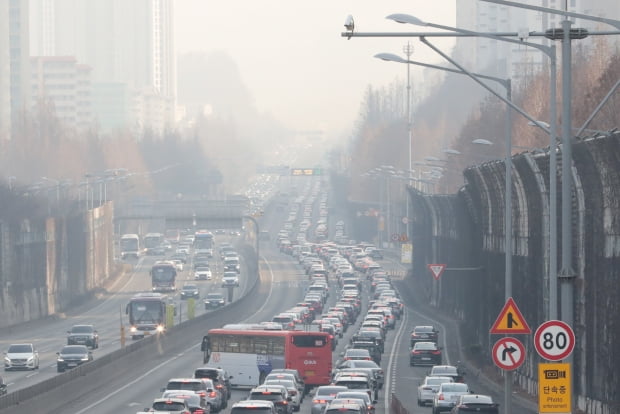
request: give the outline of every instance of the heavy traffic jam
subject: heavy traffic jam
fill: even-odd
[[[175,371],[146,402],[142,399],[139,412],[174,413],[233,413],[290,414],[301,411],[311,414],[371,414],[390,411],[395,387],[388,377],[391,361],[405,361],[396,345],[406,342],[407,352],[406,360],[418,388],[409,389],[418,405],[409,412],[499,413],[498,405],[490,396],[476,393],[468,386],[463,368],[448,364],[441,341],[443,332],[431,324],[412,325],[404,323],[411,306],[401,298],[393,279],[400,264],[393,253],[370,242],[355,242],[348,239],[344,217],[330,222],[327,196],[316,180],[293,199],[275,198],[272,207],[280,218],[275,232],[264,230],[258,234],[264,249],[296,272],[288,278],[287,300],[267,300],[277,312],[260,319],[252,318],[224,324],[198,333],[200,357],[195,357],[194,368]],[[206,229],[193,232],[176,230],[148,234],[142,238],[132,234],[122,235],[120,246],[121,259],[136,264],[149,263],[144,272],[147,290],[133,292],[123,306],[128,338],[135,340],[150,336],[168,335],[167,325],[179,313],[188,313],[190,305],[203,312],[224,312],[243,295],[248,276],[247,265],[236,249],[244,239],[237,230]],[[57,372],[62,373],[92,361],[101,341],[95,325],[79,324],[67,331],[66,345],[57,354]],[[39,369],[39,355],[33,343],[11,344],[5,356],[5,370]],[[294,304],[279,307],[278,302]]]
[[[288,219],[272,242],[284,257],[289,257],[306,276],[302,298],[295,305],[261,322],[228,324],[208,331],[201,340],[202,366],[177,378],[171,378],[162,390],[162,395],[145,411],[185,413],[218,412],[228,408],[232,414],[252,413],[289,414],[302,410],[311,414],[373,414],[379,409],[388,411],[389,401],[383,401],[382,390],[386,381],[384,372],[386,345],[407,309],[393,285],[390,272],[382,266],[384,252],[370,243],[346,243],[343,220],[336,223],[333,241],[328,241],[326,197],[313,188],[308,193],[309,202],[300,197],[291,203]],[[420,381],[417,391],[417,406],[430,406],[434,414],[442,412],[461,413],[471,412],[498,413],[498,405],[490,396],[473,393],[466,384],[463,370],[459,366],[444,365],[438,330],[431,325],[418,325],[409,333],[409,365],[428,367],[428,375]],[[311,225],[318,206],[319,225]],[[232,390],[246,390],[236,393],[231,402]]]

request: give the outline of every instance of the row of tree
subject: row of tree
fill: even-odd
[[[466,77],[449,73],[428,97],[418,102],[412,115],[412,157],[414,170],[431,167],[416,165],[428,155],[447,160],[434,166],[435,170],[442,170],[443,174],[432,187],[426,186],[422,188],[447,193],[456,191],[463,183],[462,172],[467,166],[505,157],[504,137],[506,105],[494,96],[484,94],[485,90]],[[409,166],[409,138],[405,99],[406,85],[402,82],[396,82],[390,86],[382,88],[369,87],[362,102],[359,119],[348,151],[351,161],[348,168],[352,185],[350,195],[352,199],[370,201],[379,190],[377,181],[369,180],[364,173],[378,166],[391,165],[406,173]],[[620,78],[620,54],[616,47],[603,40],[594,40],[587,46],[576,46],[573,51],[572,102],[573,127],[579,128]],[[550,83],[548,65],[541,70],[513,86],[513,102],[537,120],[549,121],[549,105]],[[549,137],[542,131],[529,125],[527,119],[514,112],[511,123],[513,152],[520,152],[525,148],[544,148],[549,146]],[[608,131],[620,125],[620,91],[616,91],[589,125],[588,131]],[[483,147],[471,144],[474,139],[484,139],[494,144]],[[561,78],[558,74],[558,108],[562,107]],[[445,149],[457,150],[459,155],[446,154]],[[393,180],[392,186],[403,186],[402,181]],[[414,178],[425,179],[416,172]]]

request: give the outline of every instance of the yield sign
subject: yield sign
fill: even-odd
[[[490,331],[491,334],[530,334],[531,330],[512,297],[509,297],[497,318]]]
[[[438,280],[445,269],[446,268],[446,264],[428,264],[427,266],[433,275],[433,277],[437,280]]]

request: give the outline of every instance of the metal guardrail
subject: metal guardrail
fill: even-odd
[[[204,324],[211,319],[225,320],[225,315],[234,314],[235,310],[244,306],[249,299],[253,299],[260,289],[261,279],[258,269],[256,269],[253,285],[249,288],[241,298],[218,309],[171,327],[162,337],[155,335],[146,338],[104,355],[101,357],[46,380],[25,388],[20,389],[0,397],[0,410],[15,406],[29,399],[43,397],[45,393],[55,389],[71,381],[98,371],[104,366],[152,345],[168,336],[174,337],[182,330],[190,330]],[[247,259],[245,263],[250,263]]]

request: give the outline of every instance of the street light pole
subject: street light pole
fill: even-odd
[[[412,126],[411,103],[411,92],[410,69],[410,65],[407,63],[407,98],[406,96],[407,103],[406,107],[407,113],[407,125],[408,147],[408,179],[407,185],[412,186],[412,145]],[[410,226],[410,207],[409,194],[405,193],[406,203],[406,233],[409,240],[411,239]],[[414,50],[409,41],[403,50],[407,58],[408,62]]]

